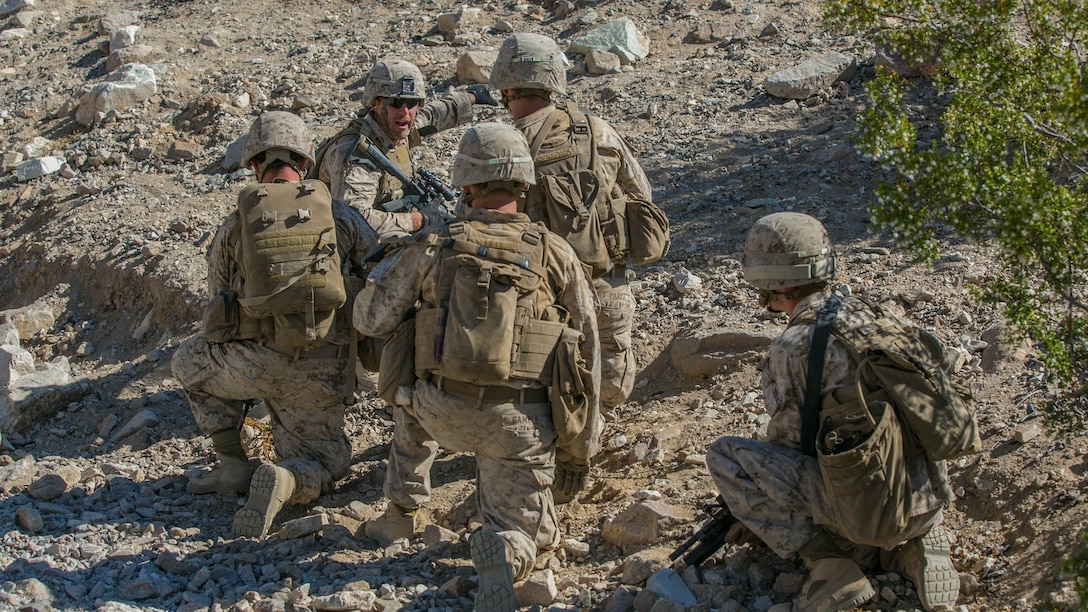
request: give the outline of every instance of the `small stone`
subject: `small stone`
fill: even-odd
[[[590,546],[588,543],[572,538],[566,538],[561,543],[561,548],[573,556],[578,557],[587,555],[590,551]]]
[[[684,462],[686,465],[705,466],[706,464],[706,456],[703,454],[691,454],[684,457]]]
[[[1037,437],[1042,433],[1038,426],[1031,424],[1019,429],[1015,434],[1016,441],[1023,444]]]
[[[28,486],[28,494],[35,499],[43,501],[50,501],[57,498],[67,490],[68,486],[63,477],[55,473],[49,473],[35,481]]]
[[[319,513],[300,518],[287,521],[283,524],[279,533],[282,538],[287,539],[292,539],[307,536],[321,531],[324,526],[328,524],[327,516],[323,513]]]
[[[165,250],[161,242],[149,242],[141,246],[141,253],[144,257],[151,258],[161,255]]]
[[[16,512],[16,522],[25,530],[35,533],[39,532],[43,529],[44,525],[43,519],[40,512],[35,508],[28,506],[22,506]]]
[[[182,141],[175,141],[168,151],[167,156],[172,159],[183,160],[192,160],[198,157],[201,153],[202,148],[199,144]]]
[[[545,570],[533,572],[529,578],[515,587],[517,602],[520,607],[535,606],[545,607],[550,605],[558,595],[554,574],[549,568]]]

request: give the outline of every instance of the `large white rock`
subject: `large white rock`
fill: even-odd
[[[59,412],[67,408],[70,403],[78,401],[84,397],[83,386],[72,375],[70,367],[65,359],[57,362],[36,366],[33,372],[21,375],[9,384],[0,388],[0,431],[25,431],[38,424],[52,419]]]
[[[624,63],[633,63],[645,58],[649,54],[648,40],[637,28],[629,18],[620,18],[591,31],[584,36],[572,41],[568,49],[571,53],[585,54],[593,49],[607,51],[619,56]]]
[[[75,120],[84,126],[90,126],[111,110],[119,111],[143,102],[155,94],[157,90],[157,82],[153,69],[143,64],[132,63],[122,66],[105,77],[104,81],[95,85],[80,96],[78,108],[75,113]]]
[[[47,138],[40,136],[36,136],[18,150],[24,155],[26,159],[30,159],[44,156],[51,151],[55,145],[53,141]]]
[[[64,165],[66,160],[61,157],[47,156],[28,160],[21,163],[16,167],[16,177],[18,181],[23,182],[58,172]]]
[[[0,3],[0,18],[25,8],[31,8],[35,7],[35,0],[6,0]]]
[[[140,28],[138,25],[128,25],[109,32],[110,51],[112,52],[135,45],[135,37]]]
[[[16,345],[7,344],[0,346],[0,389],[6,390],[16,380],[21,376],[33,373],[35,369],[33,357],[29,352]]]

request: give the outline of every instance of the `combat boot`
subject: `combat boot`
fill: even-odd
[[[275,517],[289,498],[295,493],[297,486],[296,479],[290,470],[271,464],[263,464],[253,473],[246,505],[236,514],[233,525],[233,534],[235,538],[244,537],[261,538],[267,533]]]
[[[474,608],[475,612],[515,612],[517,605],[513,584],[514,569],[511,560],[511,552],[505,540],[494,531],[482,529],[472,535],[469,542],[473,563],[478,575],[478,584]]]
[[[798,597],[792,602],[772,606],[767,612],[832,612],[852,609],[870,600],[876,594],[874,589],[857,563],[851,559],[832,535],[822,528],[797,552],[811,572]]]
[[[809,562],[811,573],[800,594],[793,602],[780,604],[771,607],[768,612],[833,612],[853,609],[872,599],[875,594],[874,589],[858,565],[854,561],[844,558],[826,558]]]
[[[379,518],[366,522],[364,526],[364,532],[366,536],[378,542],[380,546],[386,547],[398,539],[411,539],[422,531],[421,519],[418,510],[406,511],[396,504],[390,503],[384,514]]]
[[[939,526],[930,529],[925,535],[908,541],[896,553],[891,569],[913,581],[923,608],[928,612],[952,610],[958,599],[960,582],[958,573],[951,562],[950,553],[951,544],[947,532]]]
[[[260,463],[257,459],[248,460],[241,458],[219,454],[217,464],[209,469],[192,478],[186,486],[188,492],[194,494],[207,494],[214,493],[223,495],[240,494],[244,493],[249,489],[251,477]]]

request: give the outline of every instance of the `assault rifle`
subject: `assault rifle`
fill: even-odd
[[[699,566],[710,557],[724,545],[726,536],[732,526],[738,522],[732,515],[720,494],[714,503],[704,507],[704,512],[711,518],[697,532],[669,555],[669,560],[680,567]],[[693,551],[686,552],[697,543],[699,544]],[[679,563],[675,563],[682,554],[684,559]]]
[[[456,193],[448,187],[434,174],[424,169],[417,171],[418,178],[409,177],[396,167],[378,148],[361,137],[355,149],[378,168],[402,182],[403,195],[398,199],[378,205],[378,208],[386,212],[405,212],[413,210],[420,212],[424,218],[424,225],[447,220],[453,217],[453,212],[446,203],[456,199]]]

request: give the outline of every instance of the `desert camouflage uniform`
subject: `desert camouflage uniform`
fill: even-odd
[[[538,382],[510,381],[511,387],[545,399],[537,401],[494,403],[466,399],[446,392],[432,380],[417,380],[410,406],[394,406],[395,426],[384,492],[392,503],[410,511],[428,502],[430,495],[430,470],[440,445],[454,451],[475,453],[477,468],[476,499],[484,528],[497,532],[514,550],[516,579],[524,579],[532,570],[538,550],[554,548],[559,538],[556,513],[551,489],[556,451],[556,434],[545,389]],[[443,249],[415,247],[401,249],[378,265],[369,277],[367,287],[356,299],[354,323],[365,335],[384,335],[393,332],[420,300],[425,304],[437,304],[438,273]],[[559,304],[570,313],[570,325],[585,335],[579,351],[599,379],[599,352],[592,290],[572,249],[562,239],[549,240],[545,264],[550,276],[546,279]],[[473,224],[508,227],[511,237],[519,237],[531,223],[525,214],[473,209],[464,214]]]
[[[623,403],[633,388],[637,367],[632,338],[633,319],[636,303],[627,278],[625,265],[617,265],[612,271],[592,281],[599,300],[597,315],[601,342],[602,362],[601,399],[602,407],[613,407]],[[591,130],[597,140],[598,160],[601,165],[602,191],[618,184],[630,198],[652,202],[652,189],[633,149],[619,133],[605,121],[588,114]],[[553,104],[513,122],[529,142],[533,142],[545,121],[556,108]],[[571,119],[566,113],[561,113],[562,117],[555,123],[551,133],[543,142],[542,148],[567,142]],[[541,187],[531,186],[530,191]]]
[[[333,137],[318,167],[316,177],[329,185],[332,197],[346,202],[361,212],[366,220],[382,238],[411,234],[413,228],[409,212],[390,213],[379,210],[374,206],[396,199],[395,191],[401,189],[400,182],[372,165],[370,161],[357,155],[352,156],[360,128],[362,134],[389,158],[392,163],[407,176],[413,176],[414,170],[410,156],[410,148],[420,144],[422,135],[446,130],[471,121],[473,117],[471,95],[462,91],[456,91],[443,98],[431,101],[420,107],[415,122],[413,131],[405,141],[397,144],[392,141],[369,114],[353,120],[351,126]]]
[[[732,513],[784,559],[790,557],[817,534],[820,526],[834,535],[835,523],[816,459],[800,451],[801,413],[804,402],[809,350],[814,319],[831,293],[824,291],[805,297],[796,307],[788,327],[772,344],[762,366],[762,383],[765,405],[770,418],[766,441],[724,436],[711,445],[707,455],[707,463],[716,484]],[[906,456],[906,466],[912,490],[912,517],[900,538],[881,547],[890,549],[909,539],[925,534],[931,527],[942,523],[942,508],[954,498],[948,483],[945,462],[929,462],[920,454]],[[829,340],[821,394],[854,384],[856,365],[840,342],[832,335]],[[852,328],[873,320],[875,314],[860,300],[847,298],[837,317],[845,327]],[[866,551],[861,547],[853,553],[859,559]],[[858,512],[870,512],[869,508],[858,508]]]
[[[172,360],[173,372],[185,390],[198,427],[207,435],[242,428],[246,401],[263,397],[271,415],[273,444],[278,466],[291,470],[299,486],[289,503],[307,503],[317,498],[321,492],[347,473],[351,457],[351,447],[344,430],[345,407],[342,394],[347,366],[351,311],[349,302],[337,312],[337,338],[331,343],[309,351],[278,350],[258,338],[217,343],[198,335],[180,346]],[[214,237],[208,253],[208,296],[216,296],[227,289],[239,290],[244,282],[238,272],[240,267],[235,255],[239,239],[237,212],[226,218]],[[358,213],[342,202],[333,201],[338,246],[344,266],[357,278],[365,275],[362,258],[377,242],[377,236]]]

